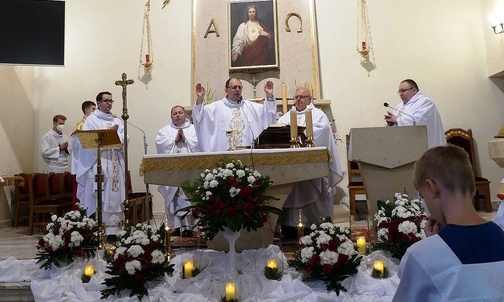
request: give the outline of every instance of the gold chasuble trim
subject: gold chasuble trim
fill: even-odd
[[[251,155],[255,166],[274,166],[298,164],[309,164],[330,161],[330,155],[327,149],[312,150],[306,149],[301,152],[291,152],[287,151],[275,153],[265,152],[267,153],[258,153],[242,152],[238,153],[230,152],[230,154],[198,154],[196,153],[191,156],[177,157],[167,157],[143,158],[140,170],[141,176],[146,171],[169,170],[179,170],[202,169],[212,168],[216,167],[223,162],[228,162],[232,160],[240,160],[244,165],[251,166]]]

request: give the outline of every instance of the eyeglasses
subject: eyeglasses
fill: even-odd
[[[408,91],[413,89],[413,87],[406,89],[401,89],[396,92],[399,94],[404,93]]]
[[[236,89],[242,90],[243,88],[243,87],[239,85],[235,85],[233,86],[229,86],[228,88],[233,90]]]
[[[298,96],[294,96],[293,100],[294,98],[294,100],[301,99],[309,98],[311,96],[306,96],[296,95]]]
[[[110,104],[114,103],[114,100],[108,99],[104,99],[106,100],[102,100],[100,101],[104,102],[108,104]]]

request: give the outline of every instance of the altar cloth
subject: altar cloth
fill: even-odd
[[[278,301],[391,301],[399,282],[397,275],[397,263],[389,260],[389,279],[373,279],[364,264],[373,256],[366,256],[360,266],[356,275],[346,279],[341,283],[349,290],[337,296],[335,292],[326,290],[326,284],[321,281],[303,281],[303,275],[291,268],[287,268],[287,261],[278,246],[272,245],[264,249],[246,250],[236,255],[236,265],[240,275],[233,280],[237,286],[238,301],[248,302],[265,301],[269,302]],[[160,281],[148,283],[149,296],[144,297],[142,301],[198,302],[219,301],[224,294],[224,284],[226,277],[228,258],[227,253],[210,250],[194,250],[176,256],[172,261],[175,270],[172,276],[166,276]],[[90,259],[97,272],[88,283],[83,283],[81,277],[83,262],[77,261],[65,267],[48,270],[39,269],[35,260],[19,260],[12,257],[0,262],[0,281],[6,283],[29,281],[35,301],[98,301],[101,295],[99,291],[105,288],[102,283],[107,276],[104,272],[106,263],[100,259]],[[280,280],[268,280],[264,275],[266,260],[272,257],[279,259],[279,267],[284,267],[284,274]],[[189,259],[194,260],[201,270],[200,274],[190,279],[181,279],[182,263]],[[112,296],[101,301],[112,301],[129,302],[138,301],[137,297],[129,297],[129,292],[125,291],[119,296]]]

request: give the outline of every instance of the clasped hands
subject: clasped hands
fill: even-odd
[[[177,135],[175,139],[175,143],[177,143],[177,144],[181,142],[184,143],[186,140],[185,136],[183,132],[183,129],[179,129]]]

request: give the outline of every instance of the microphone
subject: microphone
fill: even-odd
[[[406,115],[412,118],[413,120],[413,125],[416,125],[416,121],[414,117],[414,116],[411,115],[401,110],[392,108],[386,101],[383,105],[386,107],[390,108],[401,113],[402,114]]]
[[[127,120],[128,125],[130,125],[137,129],[143,133],[144,147],[144,154],[147,154],[148,145],[146,141],[146,135],[144,131],[140,128],[137,126],[133,124],[128,121]]]
[[[237,104],[241,104],[241,103],[243,99],[243,97],[241,97],[238,101],[237,99]]]

